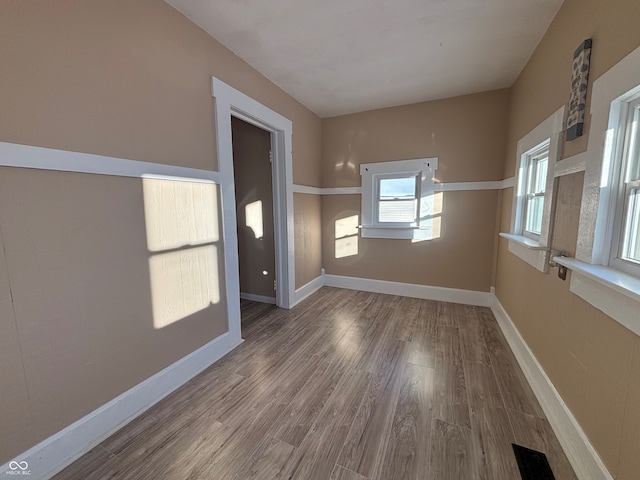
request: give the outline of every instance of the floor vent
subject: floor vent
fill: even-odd
[[[521,474],[522,480],[555,480],[554,476],[545,454],[541,452],[518,445],[512,444],[516,460]]]

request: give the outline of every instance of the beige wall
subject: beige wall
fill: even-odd
[[[54,2],[43,0],[0,0],[0,31],[3,47],[0,51],[0,84],[1,92],[0,141],[10,142],[206,169],[215,169],[215,143],[213,137],[213,106],[210,77],[214,75],[293,121],[294,183],[320,186],[320,119],[162,0],[141,0],[137,1],[61,0]]]
[[[548,30],[512,88],[507,161],[505,165],[505,179],[514,175],[516,143],[543,120],[568,102],[570,88],[573,53],[583,40],[593,38],[589,85],[640,44],[640,30],[637,25],[640,18],[640,2],[633,0],[566,0]],[[589,130],[590,118],[587,114],[584,136],[564,145],[562,157],[568,157],[586,150]],[[588,88],[587,113],[590,107],[591,86]]]
[[[441,196],[443,206],[439,236],[431,240],[414,242],[410,240],[360,238],[357,234],[349,240],[356,242],[355,248],[340,252],[344,239],[335,237],[336,222],[360,214],[361,195],[330,195],[323,198],[322,210],[323,244],[323,262],[327,273],[355,277],[488,292],[490,287],[493,252],[497,190],[472,192],[446,192]]]
[[[8,460],[207,342],[226,330],[225,299],[210,292],[213,305],[189,315],[184,304],[167,318],[155,316],[153,286],[162,292],[162,281],[176,271],[175,257],[190,254],[178,251],[166,256],[145,246],[147,208],[144,183],[136,179],[4,168],[0,173],[0,231],[6,252],[0,263],[0,464]],[[161,0],[126,1],[71,0],[47,1],[0,0],[0,141],[25,144],[212,170],[216,168],[210,76],[214,75],[293,121],[293,174],[296,184],[321,185],[320,158],[321,120]],[[224,293],[223,246],[219,239],[203,249],[216,255],[199,258],[197,263],[217,262],[217,285],[194,285],[209,281],[192,271],[193,291],[215,290]],[[308,218],[311,233],[319,231],[319,214]],[[299,231],[295,241],[311,243],[320,253],[314,236],[309,240]],[[297,270],[305,271],[305,256],[297,256]],[[8,290],[23,292],[21,299],[11,298]],[[166,199],[153,184],[150,191]]]
[[[402,106],[387,108],[330,118],[322,120],[322,187],[361,186],[359,164],[365,163],[438,156],[439,163],[436,179],[442,182],[460,182],[501,180],[506,128],[508,119],[508,89]]]
[[[316,278],[320,275],[322,266],[322,244],[321,225],[322,219],[321,215],[322,203],[321,197],[317,195],[295,193],[294,197],[295,249],[295,288],[298,289]]]
[[[5,462],[221,334],[227,330],[224,275],[223,270],[224,253],[220,238],[219,208],[211,208],[207,235],[195,235],[192,247],[176,247],[182,238],[171,225],[179,222],[177,209],[164,208],[173,202],[181,210],[189,207],[175,200],[176,189],[219,203],[218,192],[214,185],[0,167],[0,228],[1,232],[0,291],[0,462]],[[192,289],[200,298],[175,296],[182,287]],[[181,262],[194,262],[190,277],[182,276]],[[180,210],[184,230],[194,224]],[[201,282],[209,283],[211,288],[202,288]]]
[[[271,138],[270,133],[236,118],[232,118],[233,153],[238,239],[240,292],[274,298],[275,262],[272,174],[270,158]],[[262,203],[259,218],[247,217],[246,205],[255,206],[258,201]],[[258,232],[251,227],[258,220],[263,232]]]
[[[569,281],[559,280],[554,269],[547,276],[535,270],[508,252],[507,242],[501,238],[497,266],[496,293],[517,327],[595,447],[608,468],[617,480],[632,480],[640,478],[640,338],[570,292],[568,288]],[[516,143],[529,131],[568,101],[571,61],[574,49],[586,38],[593,37],[590,84],[628,53],[640,45],[640,3],[634,0],[601,2],[593,1],[566,0],[542,41],[512,89],[508,146],[504,173],[506,178],[514,175]],[[583,174],[576,174],[560,179],[558,187],[558,207],[552,246],[574,254],[577,240],[577,225],[581,199]],[[502,206],[501,231],[509,231],[513,190],[504,190]],[[564,145],[563,157],[567,157],[586,149],[589,124],[587,120],[585,137]]]
[[[322,125],[323,187],[361,186],[359,164],[366,163],[436,156],[440,159],[436,179],[441,182],[463,182],[501,180],[508,113],[508,90],[490,92],[324,119]],[[440,236],[433,240],[415,243],[408,240],[368,239],[357,238],[357,254],[353,249],[348,256],[335,250],[344,242],[335,238],[335,222],[360,213],[361,196],[357,195],[325,196],[322,204],[323,226],[323,265],[328,273],[349,276],[482,291],[489,291],[491,284],[498,193],[494,191],[466,191],[444,193]]]
[[[294,183],[327,187],[360,185],[359,163],[432,156],[441,158],[436,179],[447,182],[495,180],[514,175],[516,141],[568,100],[571,53],[584,38],[594,37],[591,82],[640,44],[640,3],[635,0],[567,0],[510,93],[499,91],[321,120],[162,1],[34,0],[0,0],[0,141],[12,142],[208,169],[216,169],[210,75],[217,76],[293,121]],[[135,179],[2,168],[0,172],[0,240],[7,256],[0,256],[0,464],[225,331],[224,299],[176,322],[155,328],[150,260],[160,258],[146,246],[144,185]],[[496,271],[497,295],[617,480],[637,479],[640,467],[640,339],[568,291],[568,282],[537,272],[510,254],[501,238]],[[315,278],[321,265],[318,253],[322,215],[324,264],[327,272],[487,291],[490,282],[494,238],[484,230],[495,227],[497,192],[454,192],[444,195],[443,237],[438,241],[415,243],[374,239],[360,242],[357,255],[335,259],[334,221],[342,215],[359,213],[359,196],[295,195],[296,288]],[[560,181],[557,227],[554,242],[570,252],[575,243],[580,174]],[[508,231],[512,195],[506,190],[501,205],[501,230]],[[464,243],[458,238],[469,224],[477,226],[480,238]],[[586,136],[564,147],[564,157],[586,149]],[[214,241],[218,261],[224,246]],[[401,261],[389,263],[392,251]],[[218,270],[221,292],[224,277]]]

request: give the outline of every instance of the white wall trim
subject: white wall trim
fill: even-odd
[[[577,476],[581,480],[614,480],[597,453],[584,432],[515,326],[508,314],[495,296],[491,308],[502,331],[539,402]]]
[[[332,187],[330,188],[322,188],[322,195],[335,195],[356,194],[362,194],[362,187]]]
[[[491,190],[498,190],[502,189],[502,181],[483,181],[479,182],[462,182],[440,183],[434,183],[434,191],[441,191],[445,192],[452,191],[468,191]]]
[[[386,294],[464,304],[489,307],[493,301],[490,292],[483,292],[442,287],[421,285],[387,281],[344,276],[339,275],[325,274],[325,284],[326,286]]]
[[[321,274],[313,280],[296,290],[295,295],[295,306],[301,302],[321,288],[325,285],[325,281],[324,274]]]
[[[276,276],[279,288],[276,293],[276,302],[278,306],[289,309],[295,300],[294,229],[292,164],[292,122],[286,118],[217,78],[212,77],[212,94],[214,98],[216,143],[221,181],[225,254],[226,293],[229,328],[232,333],[240,335],[239,278],[237,227],[232,145],[231,116],[239,118],[270,132],[273,164],[273,184],[276,255]]]
[[[317,187],[302,185],[294,184],[292,188],[294,193],[308,194],[319,195],[323,195],[323,189],[319,187]]]
[[[93,154],[69,151],[19,144],[0,142],[0,166],[49,170],[93,174],[143,178],[152,178],[156,177],[165,179],[200,182],[220,183],[220,172],[170,165],[139,161]]]
[[[514,177],[499,181],[464,182],[434,183],[434,191],[467,191],[490,190],[499,190],[514,186],[515,182]],[[292,188],[294,193],[298,193],[318,195],[335,195],[362,194],[362,187],[331,187],[325,188],[294,184]]]
[[[20,462],[26,461],[33,480],[50,478],[128,423],[221,358],[242,343],[242,339],[227,332],[135,386],[87,415],[13,459]],[[0,473],[9,470],[9,463],[0,466]]]
[[[518,141],[515,161],[516,179],[516,187],[513,192],[513,197],[510,233],[522,235],[524,230],[524,215],[526,172],[524,171],[527,161],[528,154],[539,148],[544,144],[548,142],[548,167],[544,199],[541,232],[539,236],[539,243],[543,246],[549,245],[553,235],[553,224],[555,215],[556,197],[554,193],[555,181],[554,175],[556,162],[561,158],[562,135],[564,130],[565,108],[564,105],[556,111]]]
[[[293,192],[297,193],[319,195],[337,195],[360,194],[362,193],[362,187],[337,187],[325,188],[302,185],[294,184],[293,187]]]
[[[246,300],[275,305],[276,303],[276,298],[272,297],[254,294],[240,292],[240,298]]]
[[[517,178],[514,176],[508,178],[501,181],[501,189],[514,188],[515,188],[517,182]]]
[[[586,167],[586,163],[587,157],[586,152],[583,152],[556,162],[554,172],[554,177],[558,177],[568,175],[585,171]]]

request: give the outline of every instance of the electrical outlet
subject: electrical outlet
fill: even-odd
[[[559,265],[558,270],[558,277],[564,281],[565,279],[566,281],[567,273],[567,267],[563,266],[564,265]]]

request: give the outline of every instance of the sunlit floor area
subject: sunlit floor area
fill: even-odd
[[[238,348],[54,477],[60,479],[285,479],[316,480],[473,479],[512,480],[521,478],[512,448],[513,443],[545,453],[556,479],[576,479],[570,466],[489,309],[424,300],[330,288],[324,288],[290,311],[243,302],[243,344]],[[263,309],[245,322],[245,315]]]

